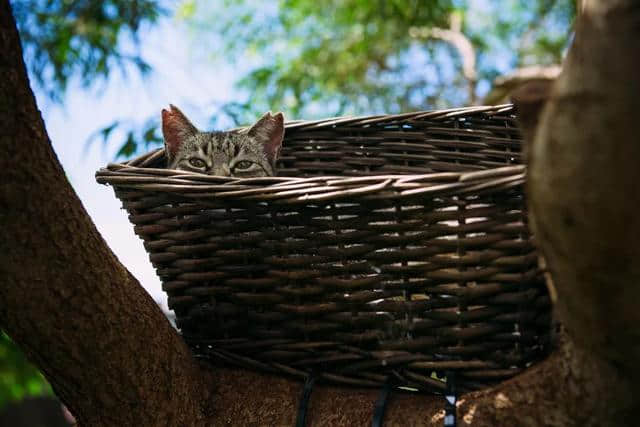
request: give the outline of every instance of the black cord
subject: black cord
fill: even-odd
[[[307,410],[309,401],[313,386],[315,382],[317,377],[315,373],[312,373],[307,376],[303,389],[298,408],[298,411],[296,423],[296,427],[305,427]]]
[[[457,397],[455,383],[455,371],[448,371],[445,373],[446,377],[445,406],[445,410],[444,427],[456,427],[457,424],[456,419],[456,405]]]
[[[372,423],[372,427],[380,427],[382,426],[389,395],[392,389],[392,385],[389,377],[388,377],[384,384],[379,393],[378,398],[375,405]]]

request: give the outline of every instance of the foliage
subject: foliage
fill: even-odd
[[[137,36],[143,24],[153,24],[163,11],[158,0],[107,0],[103,1],[89,0],[13,0],[12,6],[22,41],[25,60],[31,76],[35,78],[36,82],[52,99],[60,100],[71,78],[76,76],[83,87],[89,86],[99,78],[105,78],[116,68],[124,72],[131,66],[143,74],[147,73],[150,68],[137,51]]]
[[[159,122],[157,117],[150,117],[141,125],[130,121],[122,120],[116,120],[107,126],[96,131],[88,138],[86,146],[88,148],[94,141],[100,141],[104,145],[108,144],[114,131],[119,130],[123,131],[125,135],[124,141],[119,148],[116,154],[116,158],[129,158],[141,149],[149,149],[162,144],[163,140],[159,133]]]
[[[277,4],[250,0],[192,1],[183,2],[182,15],[192,26],[200,46],[206,46],[206,37],[218,38],[224,47],[221,58],[243,65],[250,64],[250,71],[238,81],[247,98],[228,105],[224,112],[242,121],[269,109],[285,110],[290,116],[307,118],[345,114],[388,113],[463,105],[470,103],[467,81],[462,77],[460,53],[449,43],[439,38],[422,38],[418,30],[426,28],[451,28],[452,17],[459,21],[459,31],[472,43],[477,59],[477,84],[473,91],[480,95],[488,89],[495,77],[522,65],[559,63],[568,41],[575,8],[574,0],[508,0],[497,2],[486,0],[404,0],[382,1],[358,0],[279,0]]]
[[[19,400],[27,396],[47,395],[51,395],[52,391],[50,386],[39,371],[25,359],[21,352],[8,336],[3,332],[0,331],[0,409],[8,403],[12,401]]]
[[[574,0],[405,0],[372,1],[368,0],[282,0],[267,2],[255,0],[182,0],[173,11],[190,26],[194,37],[193,47],[219,61],[236,63],[240,98],[218,108],[217,117],[227,116],[236,124],[245,123],[267,110],[284,110],[288,117],[310,118],[349,114],[391,113],[470,104],[488,91],[494,78],[521,66],[559,63],[568,44],[575,8]],[[130,65],[145,74],[150,67],[135,50],[136,37],[143,24],[153,24],[164,10],[160,0],[57,0],[14,0],[13,6],[23,41],[26,61],[32,76],[53,97],[58,99],[72,77],[77,77],[85,87],[118,67],[125,72]],[[142,127],[120,122],[98,131],[93,138],[107,143],[124,128],[125,136],[116,156],[126,157],[147,147],[161,143],[156,120],[149,119]],[[442,38],[425,36],[433,28],[455,29],[473,45],[477,76],[472,82],[461,73],[461,54],[452,44]],[[223,46],[213,53],[211,46]]]

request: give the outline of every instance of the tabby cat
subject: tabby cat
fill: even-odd
[[[177,107],[171,105],[169,110],[162,109],[162,129],[165,145],[165,150],[168,161],[167,168],[198,172],[218,176],[228,176],[245,178],[271,176],[275,175],[275,164],[281,147],[284,134],[284,118],[282,112],[273,115],[269,112],[265,114],[249,129],[240,131],[225,131],[200,132]]]

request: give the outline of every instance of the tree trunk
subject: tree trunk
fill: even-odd
[[[615,365],[632,378],[635,385],[640,388],[640,330],[634,326],[640,324],[640,311],[636,305],[640,298],[640,225],[637,208],[640,204],[640,146],[637,142],[640,111],[640,81],[637,76],[640,69],[640,3],[629,0],[616,0],[608,2],[585,1],[576,39],[566,62],[566,70],[558,79],[540,119],[540,124],[531,150],[529,193],[535,228],[558,288],[561,315],[576,344]]]
[[[159,308],[106,246],[68,182],[51,146],[27,80],[17,33],[8,2],[3,0],[0,4],[0,174],[0,276],[4,280],[0,290],[0,324],[44,373],[56,392],[83,425],[187,425],[207,415],[208,384],[183,341],[177,336]]]
[[[198,364],[149,296],[106,246],[68,183],[49,142],[26,77],[18,36],[7,0],[0,0],[0,221],[0,324],[42,371],[83,426],[293,425],[301,384],[287,379],[241,370],[208,367]],[[508,425],[601,426],[634,424],[632,398],[635,391],[637,340],[633,340],[638,312],[635,307],[637,268],[627,257],[637,256],[637,227],[628,234],[592,226],[586,239],[584,223],[611,223],[601,210],[602,193],[611,193],[605,204],[631,222],[639,187],[628,188],[637,159],[630,126],[639,113],[633,102],[623,103],[624,93],[616,93],[611,103],[597,97],[559,97],[543,118],[536,145],[534,171],[530,190],[535,199],[536,221],[555,275],[563,308],[560,313],[576,346],[566,340],[551,357],[496,388],[462,396],[458,409],[459,425],[489,426]],[[563,79],[563,87],[570,87],[576,72],[599,88],[598,73],[580,72],[587,51],[595,57],[592,67],[613,67],[614,61],[601,58],[612,46],[637,54],[638,6],[632,0],[611,2],[618,8],[605,14],[601,8],[585,6],[586,24],[582,25]],[[311,397],[309,425],[370,425],[377,391],[318,386]],[[440,397],[393,394],[388,407],[384,425],[442,425],[444,401]],[[546,143],[559,145],[572,135],[576,138],[567,154],[582,153],[571,162],[573,178],[555,191],[564,197],[559,201],[545,190],[558,182],[539,176],[545,161],[561,176],[565,166],[555,164],[544,151]],[[574,178],[586,192],[591,165],[597,166],[603,184],[590,187],[590,207],[579,217],[574,209],[585,206],[559,203],[572,199]],[[615,79],[614,89],[622,89],[624,83],[637,85],[633,68],[601,75]],[[579,130],[585,128],[575,107],[578,101],[588,103],[590,133]],[[597,160],[587,159],[597,135],[599,139]],[[598,270],[579,270],[592,261]],[[593,37],[585,37],[582,30],[595,32]],[[553,128],[554,117],[564,128]],[[614,140],[608,132],[619,127]],[[625,59],[620,67],[634,65]],[[598,258],[606,249],[608,258]],[[616,38],[629,37],[625,44]]]
[[[576,346],[611,367],[620,380],[607,392],[617,406],[620,423],[631,423],[640,410],[640,365],[640,331],[637,327],[640,321],[640,261],[640,223],[637,210],[640,205],[640,145],[636,142],[640,119],[640,43],[640,3],[632,0],[582,1],[576,39],[567,58],[564,71],[557,80],[542,114],[530,153],[528,188],[533,224],[558,291],[558,312]]]

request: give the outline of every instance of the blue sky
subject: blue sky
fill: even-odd
[[[166,297],[162,291],[157,277],[139,238],[134,233],[125,213],[110,187],[97,184],[94,177],[96,170],[112,161],[118,146],[117,134],[109,146],[104,147],[98,141],[86,149],[86,142],[92,133],[118,119],[126,119],[141,122],[153,115],[160,114],[160,109],[172,103],[180,107],[195,124],[207,129],[211,113],[210,106],[215,101],[230,101],[233,97],[234,68],[220,63],[212,68],[212,63],[192,58],[188,31],[178,22],[171,18],[165,18],[160,24],[141,34],[141,46],[143,57],[154,67],[153,75],[144,81],[134,73],[125,78],[118,72],[114,73],[106,83],[99,83],[93,88],[86,90],[72,84],[61,105],[48,100],[43,92],[34,87],[36,97],[55,151],[64,168],[71,183],[100,232],[118,258],[137,278],[154,299],[166,309]]]

